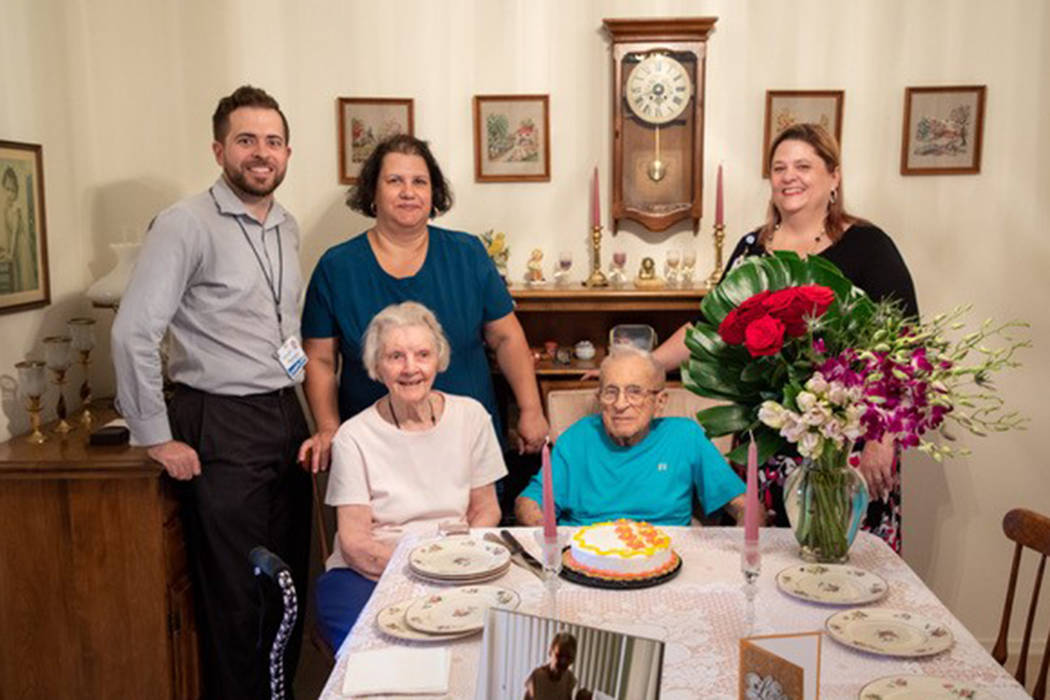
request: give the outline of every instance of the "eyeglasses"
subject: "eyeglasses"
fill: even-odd
[[[629,385],[622,388],[622,391],[628,404],[632,406],[638,406],[644,403],[647,398],[651,395],[656,395],[662,392],[662,389],[649,389],[636,385]],[[602,404],[609,405],[615,404],[619,398],[621,392],[621,387],[614,385],[609,385],[602,388],[598,393],[599,400]]]

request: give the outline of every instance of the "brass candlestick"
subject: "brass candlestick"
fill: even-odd
[[[608,286],[608,281],[605,275],[601,270],[601,252],[600,252],[602,232],[601,225],[592,227],[591,240],[592,238],[592,272],[583,285],[590,287],[604,287]]]
[[[45,356],[45,361],[48,368],[52,373],[52,381],[58,388],[59,395],[56,407],[56,412],[59,422],[53,429],[54,432],[63,435],[72,431],[73,427],[66,421],[67,411],[64,394],[67,372],[71,364],[71,352],[72,342],[70,336],[53,336],[44,338]]]
[[[723,224],[718,224],[714,227],[715,267],[711,274],[707,280],[707,286],[708,290],[713,289],[719,282],[723,274],[723,247],[725,236],[725,228]]]
[[[81,317],[68,320],[67,324],[72,340],[72,348],[77,351],[78,361],[82,368],[83,378],[79,394],[81,400],[82,410],[80,421],[83,426],[90,427],[94,418],[90,409],[92,398],[89,373],[90,367],[90,355],[95,343],[94,329],[96,321],[91,318]]]
[[[34,444],[42,444],[47,438],[40,430],[42,403],[41,399],[45,389],[46,380],[45,373],[45,363],[37,360],[26,360],[15,364],[19,377],[19,386],[27,410],[29,414],[32,431],[30,435],[26,437],[27,442]]]

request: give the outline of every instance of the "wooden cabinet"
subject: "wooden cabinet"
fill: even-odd
[[[189,572],[173,483],[140,447],[88,447],[83,428],[62,439],[52,434],[44,445],[29,445],[21,436],[0,445],[0,633],[3,639],[0,655],[0,698],[196,698],[200,696],[197,631]]]

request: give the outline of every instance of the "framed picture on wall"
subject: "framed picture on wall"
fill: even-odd
[[[41,145],[4,141],[0,141],[0,314],[48,305],[50,294],[46,234],[42,150]]]
[[[356,184],[361,167],[379,142],[398,133],[414,135],[413,112],[413,100],[390,98],[360,98],[338,97],[337,102],[337,111],[339,135],[339,181],[344,184]]]
[[[780,132],[796,123],[815,123],[820,125],[833,135],[841,146],[844,91],[835,90],[780,91],[768,90],[766,96],[764,136],[762,152],[762,178],[769,178],[768,157],[769,146]]]
[[[980,172],[986,86],[921,87],[906,87],[905,95],[901,158],[901,175],[959,174],[975,174]]]
[[[545,95],[475,95],[473,105],[475,179],[479,182],[541,182],[550,181],[549,96]]]

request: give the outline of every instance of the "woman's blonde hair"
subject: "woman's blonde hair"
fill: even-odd
[[[374,316],[365,331],[362,346],[362,362],[369,377],[376,381],[380,381],[376,369],[383,347],[383,339],[388,330],[395,328],[418,326],[427,328],[431,331],[438,360],[438,373],[449,367],[451,349],[441,325],[432,311],[420,303],[408,301],[398,304],[389,305]]]
[[[846,212],[844,207],[843,178],[841,172],[841,154],[839,145],[833,136],[822,126],[812,123],[799,123],[784,129],[774,139],[767,154],[766,167],[771,171],[775,152],[781,143],[791,140],[804,142],[811,146],[824,163],[829,173],[839,170],[839,184],[828,206],[824,224],[824,232],[832,242],[838,241],[847,227],[862,220]],[[767,219],[760,231],[759,242],[766,245],[781,222],[781,216],[775,205],[771,196],[768,208]]]

